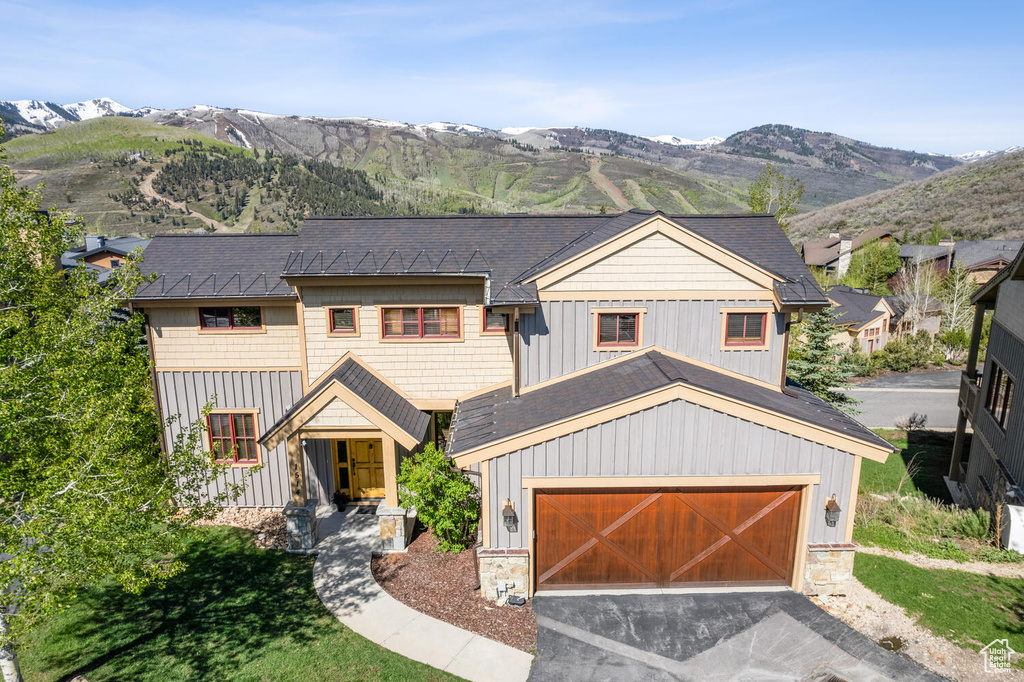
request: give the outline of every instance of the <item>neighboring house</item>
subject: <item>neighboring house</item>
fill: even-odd
[[[147,250],[144,269],[160,276],[139,290],[132,304],[147,315],[161,414],[193,422],[210,401],[211,451],[231,459],[230,480],[261,464],[238,505],[284,507],[292,549],[310,548],[316,539],[314,508],[338,489],[376,507],[385,549],[404,549],[415,515],[400,507],[396,475],[401,460],[429,441],[448,438],[447,455],[480,482],[482,505],[479,557],[483,593],[490,599],[558,588],[712,585],[782,585],[820,594],[841,588],[852,566],[851,536],[861,461],[883,461],[894,448],[858,423],[784,378],[790,322],[795,314],[824,309],[829,302],[771,215],[674,216],[631,210],[615,216],[462,216],[308,219],[298,235],[186,235],[156,237]]]
[[[842,330],[834,335],[834,341],[841,342],[847,349],[855,344],[862,353],[870,353],[884,348],[889,338],[891,320],[895,313],[886,297],[873,295],[864,289],[857,289],[845,286],[833,286],[828,289],[827,295],[834,308],[833,323]]]
[[[841,277],[848,270],[853,253],[862,247],[872,242],[877,241],[887,243],[895,238],[889,229],[879,227],[867,229],[855,237],[844,236],[839,232],[831,232],[828,238],[816,240],[808,240],[801,245],[801,255],[805,263],[809,266],[820,267],[828,274]]]
[[[939,274],[945,274],[954,264],[959,263],[974,276],[976,283],[980,285],[985,284],[1012,261],[1024,243],[1018,240],[985,240],[956,242],[951,239],[944,239],[937,245],[903,244],[899,250],[904,270],[911,264],[917,262],[933,263]]]
[[[84,246],[66,251],[62,254],[61,263],[63,268],[72,268],[84,263],[87,268],[97,273],[100,280],[105,281],[113,269],[119,267],[126,258],[130,254],[137,248],[146,249],[150,240],[133,237],[108,238],[103,236],[86,235]]]
[[[893,311],[889,326],[890,335],[898,337],[915,333],[913,313],[908,315],[912,306],[904,297],[896,295],[884,297]],[[931,297],[925,297],[923,304],[917,306],[924,309],[918,314],[917,330],[925,329],[933,339],[940,331],[942,316],[945,309],[943,302]]]
[[[958,503],[982,507],[993,512],[1013,496],[1018,505],[1024,498],[1024,493],[1018,485],[1024,478],[1024,400],[1018,395],[1024,375],[1024,248],[1013,261],[974,295],[975,317],[966,369],[962,375],[958,404],[960,410],[949,476]],[[993,311],[984,367],[979,373],[977,365],[984,318],[986,311]],[[969,452],[965,452],[965,431],[969,423],[973,431]]]

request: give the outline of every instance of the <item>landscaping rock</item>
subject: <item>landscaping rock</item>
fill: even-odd
[[[1024,671],[1017,669],[998,675],[985,673],[983,656],[979,653],[958,646],[936,635],[916,623],[916,619],[908,616],[904,609],[887,601],[861,584],[855,577],[849,581],[845,597],[812,597],[811,601],[831,614],[877,642],[886,639],[899,639],[902,644],[899,653],[908,657],[939,675],[962,682],[983,682],[997,679],[1001,682],[1024,682]]]
[[[200,521],[195,525],[204,526],[230,526],[244,529],[253,532],[255,546],[266,549],[277,549],[282,550],[287,547],[287,540],[285,526],[285,519],[281,512],[281,508],[253,508],[232,507],[222,509],[217,515],[208,520]]]

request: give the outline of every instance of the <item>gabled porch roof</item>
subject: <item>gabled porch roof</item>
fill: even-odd
[[[348,353],[339,360],[334,370],[321,378],[305,396],[294,405],[262,435],[259,442],[270,450],[300,429],[325,407],[335,400],[340,400],[405,448],[412,449],[424,440],[430,423],[430,416],[414,407],[400,390],[366,365],[354,354]]]

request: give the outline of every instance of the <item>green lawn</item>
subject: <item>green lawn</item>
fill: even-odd
[[[905,608],[909,614],[919,616],[919,624],[936,634],[961,645],[977,650],[996,639],[1006,638],[1015,651],[1024,651],[1024,580],[980,575],[952,570],[926,570],[896,559],[859,553],[855,559],[854,574],[864,585],[888,601]]]
[[[19,650],[26,679],[33,682],[68,679],[82,673],[90,682],[109,680],[158,681],[181,680],[208,680],[332,682],[358,680],[451,680],[458,679],[385,650],[342,626],[319,601],[312,584],[312,558],[256,548],[247,532],[228,528],[204,528],[184,557],[191,568],[171,581],[164,590],[150,590],[138,597],[123,592],[117,585],[107,584],[86,592],[66,611],[33,633]]]
[[[885,463],[879,463],[868,460],[863,460],[859,490],[861,494],[890,494],[896,491],[902,479],[906,479],[901,490],[902,495],[918,491],[944,502],[952,501],[942,477],[947,474],[952,451],[953,434],[924,431],[910,432],[876,429],[876,433],[899,448],[901,452],[889,456]],[[908,465],[911,469],[911,475],[907,475]]]

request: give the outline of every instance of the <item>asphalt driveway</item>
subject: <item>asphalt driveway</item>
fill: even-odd
[[[529,679],[534,682],[649,680],[654,681],[697,680],[710,682],[731,680],[870,681],[883,680],[929,682],[942,680],[907,659],[886,650],[811,603],[807,598],[788,590],[775,592],[561,596],[538,595],[533,603],[538,623],[537,655]]]
[[[924,414],[928,418],[926,428],[937,430],[955,430],[957,418],[957,399],[960,377],[960,371],[938,371],[889,375],[862,383],[849,390],[850,395],[862,402],[855,407],[860,413],[853,416],[868,428],[894,428],[896,423],[913,413]]]

